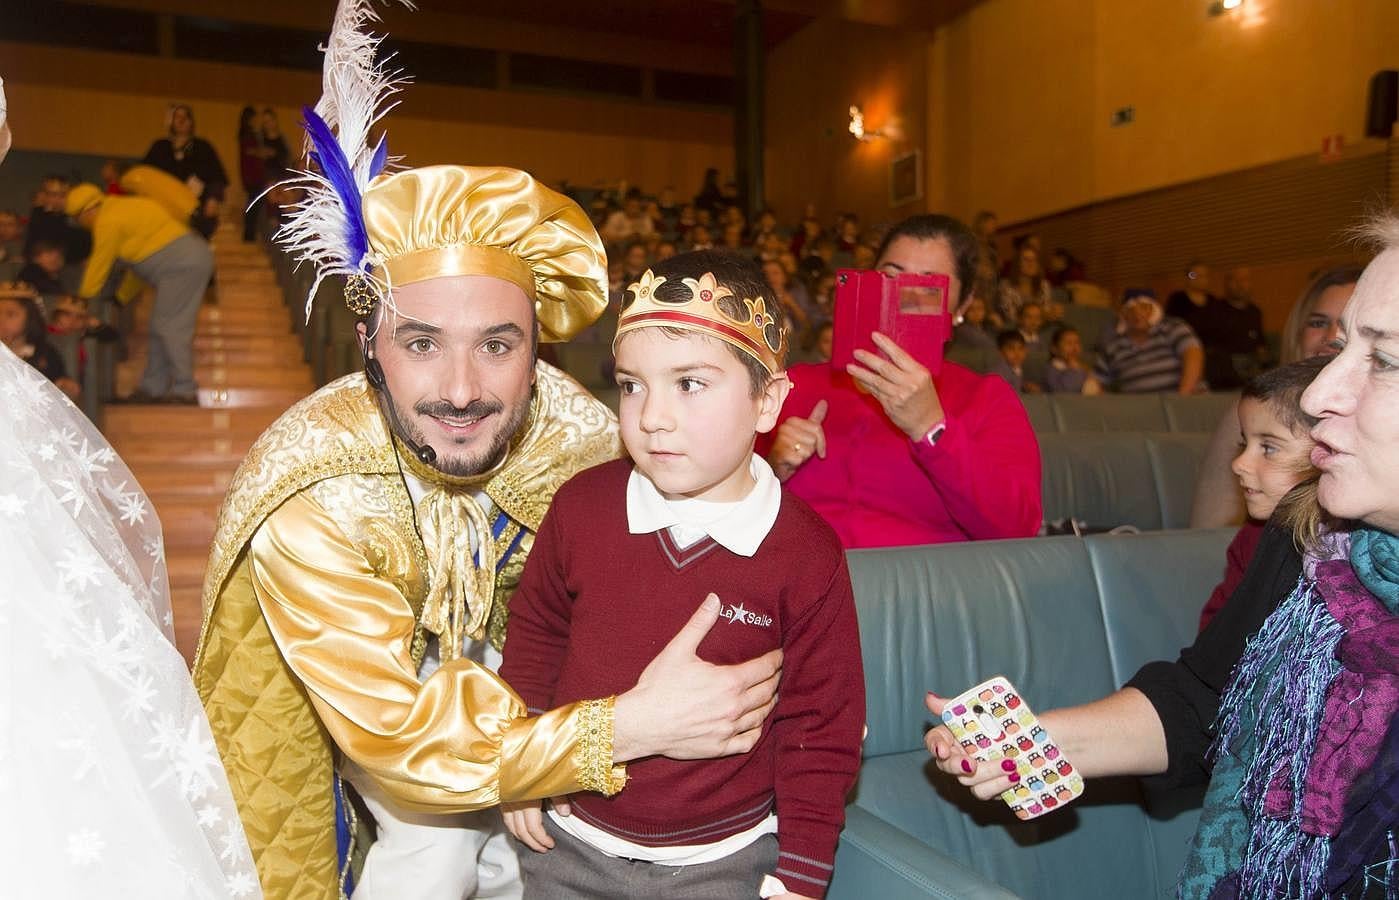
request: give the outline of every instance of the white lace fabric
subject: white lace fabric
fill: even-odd
[[[37,372],[0,345],[0,874],[0,895],[18,897],[261,898],[252,859],[209,727],[182,658],[175,648],[160,526],[149,500],[111,447],[77,408]]]

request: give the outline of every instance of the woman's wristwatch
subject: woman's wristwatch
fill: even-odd
[[[935,425],[923,436],[922,441],[927,443],[930,446],[936,446],[947,430],[946,420],[945,419]]]

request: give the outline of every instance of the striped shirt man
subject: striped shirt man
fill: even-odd
[[[1177,391],[1182,377],[1183,358],[1187,350],[1201,346],[1200,341],[1188,324],[1174,317],[1164,317],[1149,328],[1145,341],[1139,342],[1127,333],[1117,334],[1106,343],[1099,355],[1095,368],[1095,376],[1117,393],[1143,393]]]

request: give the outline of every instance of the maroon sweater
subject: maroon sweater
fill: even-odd
[[[755,826],[776,806],[780,857],[775,873],[792,892],[820,896],[829,882],[846,797],[858,770],[865,706],[859,635],[844,552],[833,530],[805,504],[784,490],[778,517],[753,558],[735,555],[707,537],[681,551],[665,531],[629,534],[625,500],[630,461],[609,462],[578,474],[558,491],[536,537],[519,586],[512,599],[502,675],[533,710],[627,691],[711,591],[723,602],[723,616],[698,647],[701,658],[716,664],[738,663],[781,646],[784,658],[778,702],[755,749],[746,754],[699,762],[653,757],[629,764],[627,787],[612,799],[586,793],[572,798],[573,814],[624,839],[650,846],[707,844]]]

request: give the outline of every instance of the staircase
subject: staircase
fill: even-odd
[[[201,588],[219,508],[233,473],[258,435],[294,402],[314,390],[310,368],[304,363],[302,344],[291,328],[291,319],[261,245],[241,243],[241,226],[225,221],[212,241],[216,260],[217,303],[202,307],[195,337],[196,378],[200,388],[200,406],[112,405],[105,408],[104,432],[152,500],[163,527],[177,645],[187,660],[192,660],[202,619]],[[152,298],[142,299],[129,360],[117,367],[117,393],[124,396],[134,388],[145,365],[146,329]]]

